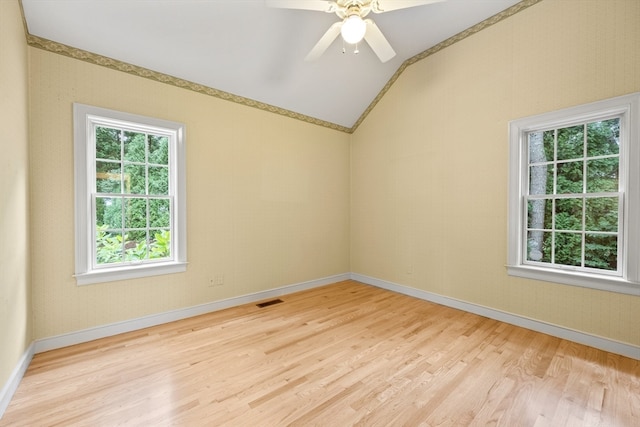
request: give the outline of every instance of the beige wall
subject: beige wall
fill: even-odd
[[[507,125],[509,120],[640,90],[640,0],[546,0],[408,67],[352,137],[351,271],[634,345],[640,345],[640,297],[510,277],[506,273],[507,162],[508,158]]]
[[[31,75],[31,169],[33,253],[34,334],[36,339],[279,287],[349,272],[349,135],[219,99],[90,64],[30,47]],[[188,272],[135,280],[78,286],[74,279],[74,233],[72,102],[77,102],[186,123],[187,129],[187,170]],[[225,282],[221,287],[209,287],[209,278],[224,274]]]
[[[17,1],[0,1],[0,121],[2,132],[0,139],[0,389],[4,386],[12,372],[32,341],[31,328],[31,302],[29,264],[29,238],[28,225],[29,215],[28,174],[28,78],[27,49],[19,5]]]

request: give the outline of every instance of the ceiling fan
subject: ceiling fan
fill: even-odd
[[[310,61],[318,59],[340,34],[346,43],[357,45],[354,53],[358,53],[357,44],[364,39],[382,62],[386,62],[395,56],[395,52],[374,21],[370,19],[364,19],[370,12],[381,13],[439,2],[444,0],[266,0],[266,4],[270,7],[319,11],[335,14],[342,20],[333,24],[320,39],[304,59]]]

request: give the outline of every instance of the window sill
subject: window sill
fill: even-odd
[[[590,274],[581,272],[563,271],[526,266],[506,266],[508,275],[549,282],[558,283],[606,291],[626,294],[640,296],[640,284],[619,277]]]
[[[84,285],[140,278],[169,274],[178,273],[186,271],[187,262],[171,262],[169,263],[164,263],[148,264],[115,268],[96,270],[89,272],[74,275],[78,285]]]

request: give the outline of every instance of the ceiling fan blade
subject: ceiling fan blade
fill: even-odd
[[[343,22],[341,21],[333,24],[325,33],[316,44],[305,58],[306,61],[312,61],[320,57],[329,46],[330,46],[340,33]]]
[[[366,19],[365,22],[367,25],[365,36],[366,41],[379,58],[382,63],[386,62],[395,56],[395,52],[378,27],[371,19]]]
[[[297,9],[330,12],[335,12],[335,1],[317,0],[265,0],[266,6],[276,8]]]
[[[441,2],[447,0],[373,0],[371,3],[371,10],[376,13],[380,13],[419,6],[421,6],[433,3]]]

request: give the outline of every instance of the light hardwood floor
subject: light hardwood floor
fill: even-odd
[[[106,426],[123,425],[146,426],[176,425],[191,426],[468,426],[640,426],[640,362],[514,326],[351,281],[347,281],[282,297],[283,302],[262,308],[251,304],[36,355],[0,424],[4,426]]]

